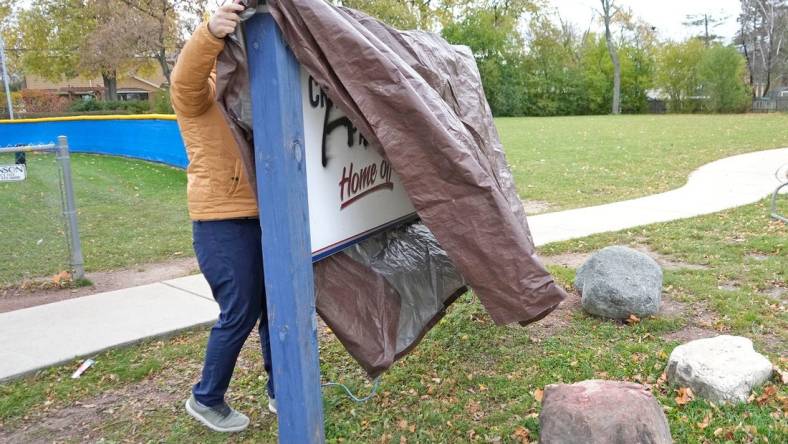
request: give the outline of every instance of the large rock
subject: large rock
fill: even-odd
[[[672,442],[669,426],[661,405],[657,401],[642,385],[632,383],[612,381],[590,380],[571,385],[550,385],[545,389],[540,417],[540,443],[545,444],[647,444],[664,444]]]
[[[695,340],[675,348],[669,358],[666,372],[670,383],[676,386],[691,388],[695,395],[716,402],[746,402],[753,388],[761,385],[771,377],[773,367],[768,359],[754,350],[750,338],[723,335],[718,337]]]
[[[575,285],[582,295],[581,302],[583,307],[588,313],[598,316],[616,319],[625,319],[633,314],[641,317],[654,315],[658,312],[661,300],[663,277],[662,269],[652,258],[645,254],[626,247],[614,246],[602,249],[586,261],[577,271]]]

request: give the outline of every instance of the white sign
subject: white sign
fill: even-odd
[[[312,254],[315,261],[326,257],[389,227],[415,217],[416,210],[411,203],[399,179],[387,161],[365,139],[354,125],[328,98],[321,90],[318,84],[302,69],[301,73],[309,208]]]
[[[24,181],[26,178],[26,165],[20,164],[16,164],[12,165],[0,165],[0,182],[9,182]]]

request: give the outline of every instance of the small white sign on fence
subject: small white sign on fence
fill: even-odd
[[[12,165],[0,165],[0,182],[13,182],[24,181],[26,178],[26,165],[22,164],[16,164]]]

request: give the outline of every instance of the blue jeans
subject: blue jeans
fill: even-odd
[[[214,406],[223,403],[239,354],[246,340],[257,322],[265,370],[268,374],[267,392],[270,398],[274,398],[271,358],[261,246],[261,231],[258,219],[235,219],[215,221],[193,221],[194,248],[200,268],[211,288],[214,297],[220,307],[220,315],[209,336],[201,380],[193,388],[193,393],[197,401],[206,406]]]

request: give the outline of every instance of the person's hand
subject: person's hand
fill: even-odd
[[[240,20],[239,13],[244,11],[245,7],[243,5],[239,4],[240,0],[234,0],[219,7],[208,23],[208,30],[216,37],[221,39],[234,32]]]

